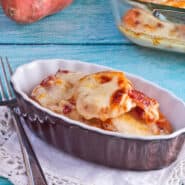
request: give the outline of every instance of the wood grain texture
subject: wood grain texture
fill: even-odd
[[[50,45],[46,46],[15,46],[0,46],[0,56],[8,56],[14,68],[24,63],[27,63],[33,60],[38,59],[56,58],[73,59],[81,60],[94,63],[105,65],[121,70],[129,72],[143,77],[154,82],[171,91],[184,100],[185,100],[185,87],[184,85],[185,75],[184,71],[185,67],[184,55],[173,53],[159,51],[133,46],[69,46],[71,45],[63,46]]]
[[[15,23],[5,16],[0,8],[0,23],[1,27],[0,32],[0,43],[9,44],[47,44],[53,43],[62,44],[93,44],[97,43],[110,44],[118,44],[129,43],[129,41],[123,37],[121,33],[117,29],[115,25],[109,0],[90,0],[86,1],[82,0],[76,0],[73,4],[61,12],[57,14],[47,17],[40,21],[30,25],[20,25]]]

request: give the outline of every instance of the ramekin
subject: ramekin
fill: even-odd
[[[39,84],[41,80],[51,74],[53,74],[60,68],[75,71],[79,71],[89,73],[105,70],[114,70],[111,68],[84,62],[60,59],[53,59],[51,60],[38,60],[18,67],[12,77],[11,82],[17,98],[18,104],[27,123],[34,133],[50,144],[68,153],[80,158],[100,164],[115,168],[135,170],[151,170],[163,168],[175,161],[179,153],[184,142],[185,124],[185,103],[170,92],[147,80],[132,74],[126,73],[127,77],[132,81],[136,88],[159,101],[161,110],[173,125],[174,131],[172,134],[155,136],[143,136],[125,135],[120,133],[108,131],[87,125],[77,121],[72,120],[62,115],[53,112],[41,106],[30,98],[30,94],[35,85]]]

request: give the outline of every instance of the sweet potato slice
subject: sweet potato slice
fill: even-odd
[[[19,23],[31,23],[41,19],[46,16],[53,14],[61,10],[72,2],[74,0],[1,0],[1,4],[5,14],[13,20]]]

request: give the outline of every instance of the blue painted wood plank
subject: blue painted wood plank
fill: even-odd
[[[99,64],[106,65],[114,68],[132,73],[139,75],[160,85],[163,87],[168,89],[184,100],[185,100],[185,84],[184,86],[185,74],[184,70],[185,68],[185,62],[183,54],[172,53],[160,51],[134,46],[95,46],[69,46],[71,45],[63,46],[50,45],[46,46],[17,46],[0,46],[0,56],[4,56],[7,55],[10,59],[11,63],[13,64],[14,68],[24,63],[26,63],[36,59],[57,58],[76,59]]]
[[[16,44],[14,43],[23,44],[48,44],[52,43],[61,44],[79,44],[106,43],[111,44],[129,43],[129,41],[122,36],[117,29],[115,25],[114,20],[112,13],[110,2],[106,0],[89,0],[91,1],[77,0],[79,1],[74,1],[74,3],[63,11],[55,15],[46,18],[40,21],[30,25],[20,25],[10,20],[4,14],[0,8],[0,44],[2,43],[6,44],[9,43]]]

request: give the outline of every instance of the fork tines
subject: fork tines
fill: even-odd
[[[7,58],[6,56],[4,60],[1,56],[0,59],[0,70],[1,68],[0,73],[0,106],[3,102],[5,103],[7,103],[5,102],[9,100],[9,101],[13,99],[14,97],[14,95],[11,88],[9,80],[12,74],[12,70],[10,64],[8,60],[8,56]]]

